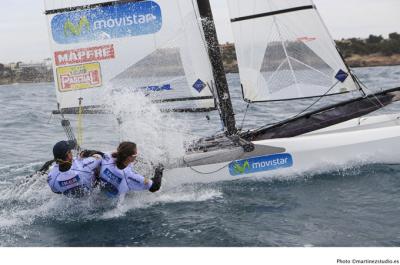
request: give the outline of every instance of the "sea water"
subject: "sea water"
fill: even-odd
[[[35,175],[29,178],[44,162],[52,158],[52,147],[54,143],[65,138],[59,116],[52,116],[51,112],[56,106],[54,83],[38,84],[17,84],[0,86],[1,119],[0,128],[0,246],[400,246],[400,230],[398,223],[400,216],[400,165],[369,165],[355,168],[351,166],[335,171],[326,172],[322,170],[304,175],[296,175],[250,179],[235,181],[166,185],[159,193],[153,194],[147,192],[131,194],[120,200],[110,200],[98,192],[88,199],[68,199],[52,193],[46,184],[46,176]],[[123,115],[124,124],[119,124],[112,115],[84,115],[83,145],[87,148],[113,151],[121,140],[131,140],[138,143],[140,159],[146,163],[136,165],[144,172],[149,172],[152,163],[165,162],[171,157],[179,157],[184,151],[185,142],[221,131],[221,125],[216,112],[192,114],[166,114],[147,104],[145,99],[116,98],[112,99],[114,103],[114,110]],[[228,79],[235,108],[237,126],[246,129],[273,123],[297,114],[308,107],[314,100],[248,105],[241,100],[240,82],[238,74],[229,74]],[[360,79],[374,91],[400,86],[400,66],[354,69]],[[400,112],[400,104],[394,104],[376,114]],[[320,101],[317,105],[336,102],[344,98],[330,97]],[[74,127],[77,122],[77,116],[68,116]]]

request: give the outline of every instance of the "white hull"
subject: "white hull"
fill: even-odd
[[[358,118],[301,136],[286,138],[257,141],[253,142],[256,146],[256,150],[265,147],[280,147],[285,149],[284,155],[278,153],[276,158],[273,153],[262,154],[258,153],[253,157],[248,157],[244,159],[244,155],[249,155],[249,153],[238,152],[238,149],[232,150],[232,155],[226,162],[210,163],[191,167],[182,167],[171,169],[165,171],[165,178],[169,184],[182,183],[205,182],[231,180],[243,178],[288,176],[308,172],[322,172],[357,165],[376,163],[400,163],[400,114]],[[242,173],[232,170],[232,160],[239,160],[239,165],[243,166],[245,162],[249,160],[249,164]],[[213,157],[213,152],[202,154],[202,156],[207,155]],[[188,155],[184,161],[190,161],[190,157],[195,155]]]

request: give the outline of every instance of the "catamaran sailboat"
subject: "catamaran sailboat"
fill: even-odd
[[[51,46],[53,51],[54,72],[58,105],[57,114],[107,113],[107,101],[100,94],[127,87],[133,91],[141,90],[152,95],[153,102],[168,111],[193,112],[218,110],[224,127],[224,132],[207,138],[198,139],[189,146],[184,157],[166,166],[165,177],[169,178],[202,181],[206,175],[215,180],[226,180],[272,174],[296,173],[352,163],[400,163],[400,114],[363,117],[400,99],[400,88],[367,95],[340,55],[312,0],[229,0],[228,4],[235,41],[243,99],[250,104],[265,102],[324,97],[360,90],[360,97],[333,104],[314,111],[300,114],[276,124],[243,131],[237,129],[230,94],[223,66],[209,0],[100,1],[96,0],[85,1],[79,0],[63,1],[45,0]],[[62,124],[71,140],[75,140],[69,122],[64,118]]]

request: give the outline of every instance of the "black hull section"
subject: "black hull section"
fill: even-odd
[[[363,97],[353,99],[329,106],[279,123],[269,127],[264,127],[244,133],[240,136],[245,140],[252,141],[281,138],[293,137],[331,126],[340,123],[363,116],[380,109],[392,103],[400,100],[400,87],[392,89]]]

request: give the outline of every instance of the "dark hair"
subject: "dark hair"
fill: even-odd
[[[136,151],[136,144],[132,142],[122,142],[118,147],[117,152],[112,153],[112,157],[116,159],[116,164],[119,169],[124,169],[125,167],[124,163],[128,157],[134,155]]]

